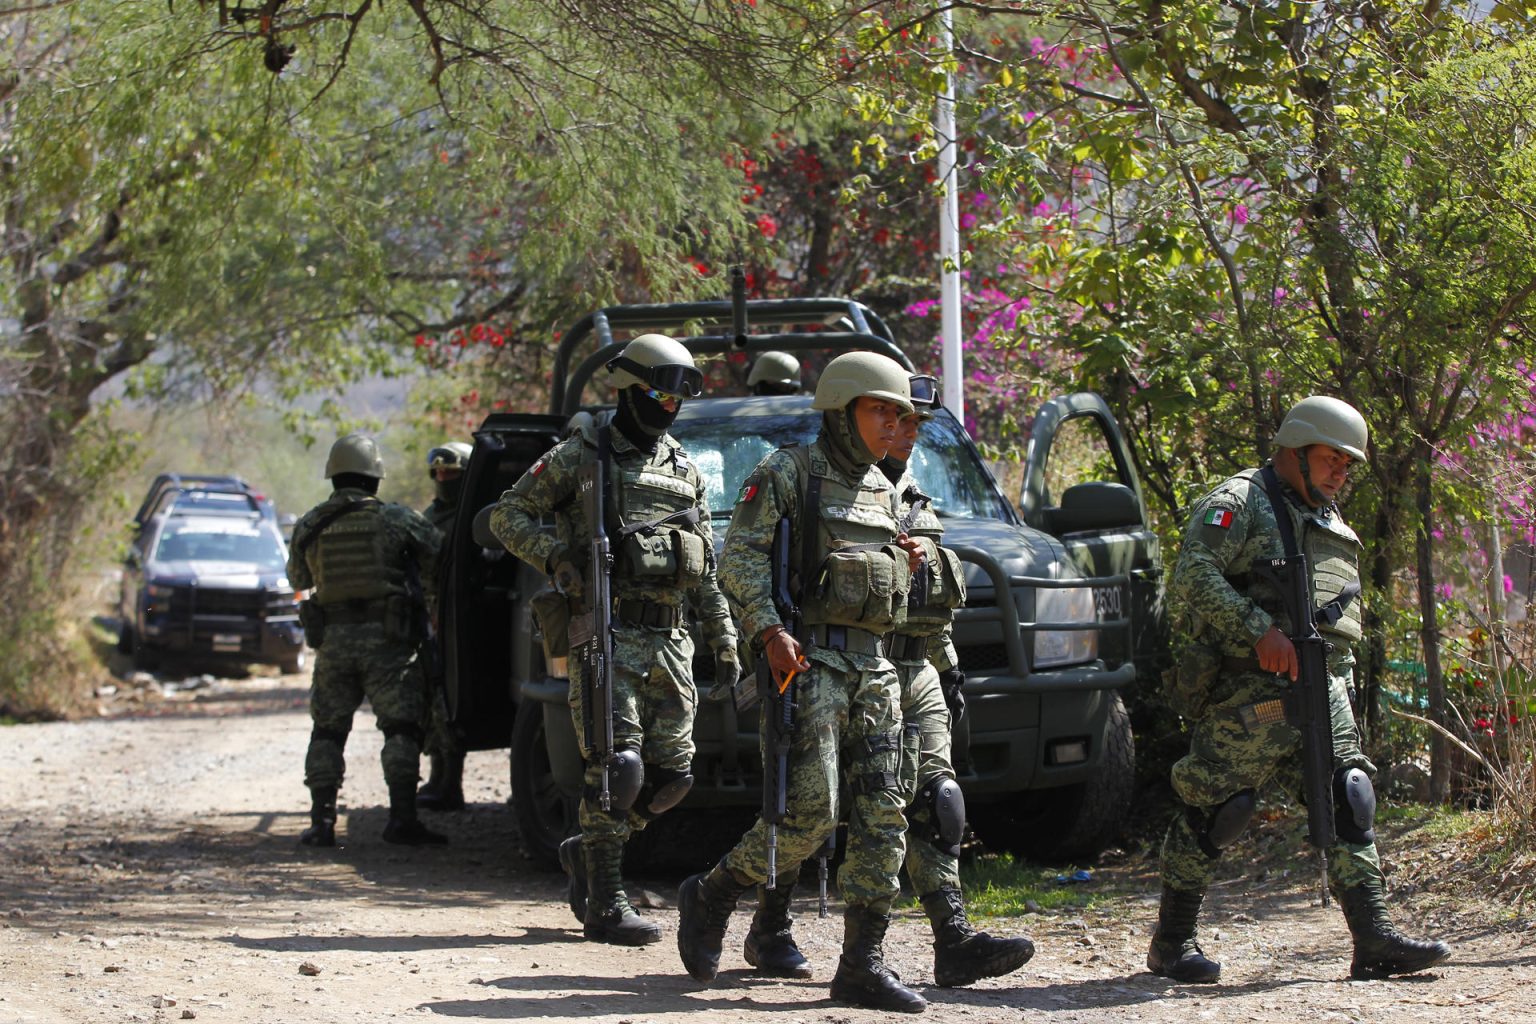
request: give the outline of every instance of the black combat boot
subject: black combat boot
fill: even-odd
[[[1384,893],[1379,879],[1346,889],[1333,888],[1334,895],[1344,912],[1354,943],[1351,977],[1357,979],[1382,978],[1421,971],[1449,959],[1452,950],[1442,941],[1412,939],[1398,932],[1388,918]]]
[[[707,983],[717,976],[724,936],[730,916],[742,894],[750,887],[750,882],[739,880],[723,861],[709,871],[691,876],[680,885],[678,900],[679,918],[677,940],[680,956],[687,971],[696,980]]]
[[[631,904],[624,889],[621,874],[623,842],[615,837],[581,843],[587,887],[582,933],[589,940],[618,945],[637,946],[659,942],[662,936],[659,925],[642,917]]]
[[[336,846],[335,831],[336,830],[338,787],[317,787],[312,789],[311,825],[300,834],[300,843],[308,846],[331,847]]]
[[[982,978],[1003,976],[1018,969],[1032,957],[1035,948],[1030,940],[997,938],[976,930],[967,919],[963,895],[958,888],[946,887],[920,898],[934,933],[934,982],[942,988],[968,985]]]
[[[384,841],[395,844],[415,846],[430,845],[442,845],[448,842],[447,837],[429,829],[420,822],[416,810],[414,782],[390,783],[390,814],[382,835]]]
[[[867,907],[848,906],[845,910],[845,934],[842,953],[831,987],[831,999],[872,1009],[912,1013],[922,1012],[928,1005],[924,998],[902,984],[899,978],[883,960],[883,940],[890,921],[889,915]]]
[[[775,889],[758,886],[758,907],[742,949],[745,960],[761,974],[774,977],[808,978],[812,976],[810,964],[796,945],[791,929],[792,918],[789,912],[798,872],[777,877]]]
[[[465,807],[462,785],[464,758],[462,753],[445,755],[434,753],[429,756],[430,772],[428,780],[416,794],[416,804],[418,808],[440,811],[458,811]]]
[[[567,892],[568,905],[577,920],[585,923],[588,887],[585,859],[582,847],[582,836],[578,834],[562,841],[557,849],[559,862],[568,879]]]
[[[1177,890],[1165,884],[1162,891],[1158,928],[1151,942],[1147,960],[1148,968],[1152,973],[1185,983],[1213,983],[1219,980],[1220,964],[1205,957],[1197,939],[1197,920],[1205,892],[1198,890]]]

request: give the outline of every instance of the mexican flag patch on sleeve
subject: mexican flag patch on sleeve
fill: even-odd
[[[754,500],[759,490],[759,486],[756,480],[752,479],[745,482],[741,488],[736,499],[738,503],[746,502]]]
[[[1220,527],[1224,529],[1230,528],[1235,519],[1234,513],[1231,509],[1217,508],[1211,508],[1205,514],[1203,520],[1204,525]]]

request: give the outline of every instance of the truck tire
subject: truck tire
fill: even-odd
[[[1119,695],[1114,693],[1106,725],[1105,756],[1094,778],[1078,784],[1022,793],[1002,802],[977,806],[973,813],[973,830],[987,847],[1032,860],[1050,863],[1089,861],[1111,843],[1127,819],[1135,787],[1135,746],[1129,716]]]
[[[510,776],[513,811],[519,830],[524,855],[539,866],[552,871],[559,872],[558,847],[561,841],[578,830],[576,800],[565,795],[557,785],[546,746],[543,705],[535,701],[526,700],[518,706],[513,725],[510,756]]]

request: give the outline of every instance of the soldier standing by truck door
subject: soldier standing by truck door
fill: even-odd
[[[418,647],[425,634],[425,590],[434,586],[441,536],[415,510],[381,501],[375,495],[385,467],[371,437],[353,433],[339,439],[331,449],[324,472],[335,488],[331,496],[296,522],[286,571],[294,590],[314,590],[300,610],[308,641],[317,652],[310,701],[313,729],[306,756],[306,783],[312,794],[311,826],[300,835],[305,845],[334,847],[337,799],[345,768],[344,750],[354,714],[366,696],[386,737],[380,759],[390,796],[390,815],[382,836],[387,842],[414,845],[445,843],[447,838],[424,827],[417,817],[415,797],[427,696]]]
[[[1445,943],[1406,938],[1391,925],[1373,827],[1375,799],[1369,776],[1375,769],[1362,753],[1348,697],[1355,645],[1360,639],[1359,540],[1343,519],[1334,501],[1355,464],[1365,462],[1369,430],[1361,413],[1338,399],[1313,395],[1290,409],[1273,440],[1275,454],[1269,466],[1232,476],[1195,504],[1167,590],[1175,624],[1176,668],[1169,673],[1168,702],[1191,722],[1191,751],[1171,769],[1173,790],[1184,806],[1171,823],[1162,848],[1160,917],[1147,959],[1150,972],[1187,983],[1217,982],[1221,965],[1205,956],[1196,938],[1198,914],[1221,852],[1240,837],[1255,809],[1258,789],[1276,775],[1296,791],[1302,735],[1286,719],[1282,699],[1297,680],[1299,664],[1282,593],[1262,570],[1294,544],[1305,554],[1319,630],[1327,641],[1326,670],[1332,738],[1332,790],[1337,839],[1327,851],[1329,888],[1341,904],[1354,941],[1353,977],[1366,978],[1418,972],[1450,957]]]
[[[793,867],[763,894],[747,945],[758,953],[792,963],[786,902],[773,894],[791,885],[799,867],[837,827],[841,758],[852,795],[847,856],[837,879],[846,907],[843,952],[830,990],[834,999],[878,1009],[920,1013],[927,1002],[900,982],[882,957],[904,849],[905,803],[899,775],[902,739],[899,683],[880,643],[901,616],[920,547],[899,533],[893,487],[875,466],[893,444],[900,415],[912,411],[908,372],[887,356],[856,351],[831,360],[818,382],[812,406],[824,415],[816,442],[782,449],[762,460],[740,491],[722,556],[721,582],[742,609],[742,626],[772,667],[773,686],[798,686],[788,758],[786,811],[781,822],[759,821],[712,870],[686,879],[679,892],[678,952],[691,977],[707,982],[715,978],[728,919],[742,893],[770,879],[770,836],[777,842],[778,862]],[[787,518],[801,634],[792,635],[774,598],[775,538]]]
[[[441,678],[442,654],[438,651],[436,679],[429,679],[429,724],[426,746],[430,767],[428,780],[417,793],[417,807],[439,811],[459,811],[465,806],[462,785],[465,754],[461,741],[450,720]],[[427,457],[430,475],[434,483],[435,497],[422,514],[444,537],[444,545],[440,565],[447,566],[449,556],[447,547],[463,486],[463,477],[473,448],[463,442],[449,442],[431,450]],[[435,601],[429,609],[433,623],[438,623]],[[441,623],[436,636],[441,637]]]
[[[623,845],[630,833],[682,801],[692,784],[693,722],[698,699],[692,676],[691,610],[715,655],[717,680],[739,677],[734,626],[717,582],[714,550],[702,476],[668,432],[684,399],[702,394],[702,376],[687,348],[673,338],[651,333],[633,339],[607,366],[618,395],[616,410],[588,422],[535,463],[501,499],[490,519],[491,530],[508,550],[551,576],[558,591],[579,603],[592,569],[589,555],[596,530],[606,530],[614,555],[611,582],[613,737],[617,768],[610,771],[584,739],[585,781],[579,812],[582,834],[560,845],[561,860],[569,875],[572,911],[580,910],[587,939],[637,946],[661,940],[660,927],[638,914],[625,894],[620,871]],[[589,477],[583,469],[600,458],[610,482],[598,499],[606,524],[590,521],[577,490]],[[578,736],[601,710],[582,703],[584,663],[572,656],[570,697]],[[552,513],[557,526],[554,537],[540,530],[540,520]],[[610,789],[610,809],[601,807],[600,792]]]

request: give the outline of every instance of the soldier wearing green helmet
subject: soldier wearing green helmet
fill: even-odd
[[[752,365],[747,382],[749,388],[754,395],[786,395],[799,393],[801,386],[801,365],[796,357],[784,351],[765,351],[759,355]]]
[[[913,411],[908,370],[887,356],[860,351],[833,358],[818,380],[812,407],[823,412],[821,432],[813,443],[779,449],[756,466],[740,491],[721,557],[721,584],[742,610],[742,625],[781,693],[792,681],[798,688],[785,777],[787,811],[780,823],[760,820],[712,870],[686,879],[679,893],[678,948],[686,970],[705,983],[716,976],[729,915],[748,888],[759,886],[759,904],[744,946],[745,959],[764,974],[807,977],[811,969],[790,934],[789,894],[799,868],[837,828],[842,771],[851,794],[847,854],[837,880],[846,908],[843,950],[831,988],[833,999],[878,1009],[920,1013],[927,1002],[904,985],[884,962],[883,943],[898,885],[906,827],[900,767],[904,741],[898,678],[881,644],[905,611],[908,588],[922,548],[900,531],[893,486],[876,465],[895,442],[900,417]],[[794,566],[788,582],[799,611],[799,630],[792,633],[775,598],[774,557]],[[782,522],[788,522],[787,552],[774,553],[776,541],[784,547]],[[769,856],[770,836],[776,841],[777,858]]]
[[[1344,912],[1354,945],[1352,977],[1371,978],[1419,972],[1450,957],[1445,943],[1407,938],[1393,927],[1386,910],[1385,884],[1374,837],[1373,765],[1363,755],[1348,696],[1361,629],[1359,586],[1360,543],[1335,504],[1352,468],[1368,459],[1368,428],[1359,411],[1337,398],[1313,395],[1291,408],[1273,439],[1275,452],[1268,466],[1231,477],[1195,503],[1167,589],[1175,636],[1176,667],[1168,672],[1166,698],[1190,722],[1191,752],[1172,767],[1172,786],[1183,807],[1170,824],[1162,849],[1160,916],[1146,962],[1153,973],[1191,984],[1219,981],[1220,964],[1206,956],[1197,939],[1197,918],[1221,853],[1241,836],[1256,807],[1256,795],[1271,780],[1301,792],[1300,732],[1271,710],[1298,676],[1299,666],[1281,593],[1263,567],[1287,555],[1284,516],[1292,541],[1310,569],[1311,602],[1319,609],[1318,626],[1328,644],[1329,704],[1333,738],[1333,795],[1337,840],[1327,851],[1328,883]]]
[[[387,842],[411,845],[444,843],[447,839],[423,826],[417,816],[415,796],[428,695],[418,651],[425,622],[424,594],[433,589],[442,536],[414,510],[376,498],[384,467],[376,442],[369,436],[351,433],[335,441],[324,469],[334,488],[332,495],[296,522],[286,571],[293,589],[312,591],[300,611],[308,642],[317,650],[310,703],[313,727],[305,762],[305,781],[312,797],[311,824],[299,837],[306,846],[334,846],[338,794],[345,770],[344,749],[355,711],[367,697],[385,739],[381,759],[390,797],[390,814],[382,836]]]
[[[440,678],[430,679],[429,724],[425,749],[429,762],[429,776],[417,794],[417,807],[439,811],[456,811],[465,808],[462,781],[465,755],[460,738],[449,720],[447,705]],[[445,537],[441,564],[447,564],[448,555],[447,546],[463,486],[463,477],[472,453],[472,445],[454,440],[431,449],[427,456],[428,473],[434,484],[435,496],[421,514]],[[429,610],[436,622],[435,603]],[[443,664],[440,651],[436,664]]]
[[[702,394],[702,376],[686,346],[663,334],[634,337],[606,367],[619,394],[614,412],[581,417],[570,434],[534,464],[500,500],[490,518],[490,528],[506,549],[547,574],[579,615],[595,530],[606,529],[613,550],[612,592],[614,748],[628,795],[601,806],[605,765],[595,750],[582,749],[586,766],[579,815],[581,834],[562,842],[558,855],[568,875],[568,901],[589,940],[640,946],[661,940],[660,926],[640,915],[627,898],[621,875],[622,850],[628,836],[683,800],[692,785],[693,724],[698,698],[692,675],[694,645],[687,625],[694,619],[713,651],[717,679],[733,683],[739,676],[735,630],[716,579],[715,556],[703,476],[668,431],[684,400]],[[600,458],[605,468],[604,523],[591,523],[577,488],[591,483],[585,469]],[[569,694],[578,737],[588,716],[602,713],[582,702],[584,662],[572,657]],[[541,529],[547,516],[557,524],[553,535]]]

